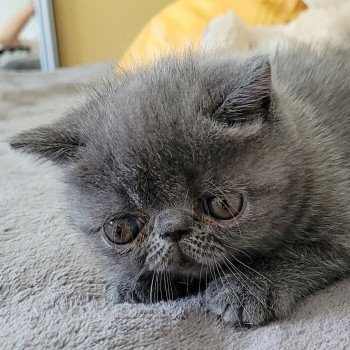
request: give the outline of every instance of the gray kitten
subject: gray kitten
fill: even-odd
[[[74,224],[90,236],[108,260],[115,279],[107,287],[108,296],[117,302],[148,302],[171,299],[199,292],[203,293],[205,306],[225,321],[243,326],[263,324],[287,315],[302,298],[347,275],[350,267],[350,67],[349,50],[329,47],[321,54],[313,52],[307,47],[295,44],[286,46],[270,55],[255,54],[237,57],[220,57],[190,53],[180,58],[172,57],[164,58],[154,65],[112,79],[96,89],[85,103],[54,124],[19,134],[10,141],[12,147],[35,154],[63,168]]]

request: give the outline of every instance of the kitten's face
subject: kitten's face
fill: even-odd
[[[31,151],[62,165],[67,181],[67,193],[75,223],[84,231],[104,242],[103,249],[117,263],[130,270],[160,271],[165,270],[195,275],[200,274],[203,267],[222,265],[247,251],[271,250],[278,244],[280,235],[290,224],[302,195],[295,168],[298,164],[290,146],[290,140],[271,103],[271,84],[269,64],[260,58],[249,58],[245,60],[223,60],[188,57],[182,60],[165,60],[153,69],[140,71],[105,84],[81,107],[53,126],[40,128],[17,136],[12,141],[13,146]]]

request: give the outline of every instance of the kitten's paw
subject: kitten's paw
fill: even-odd
[[[253,326],[265,324],[276,318],[270,304],[271,292],[270,283],[262,278],[253,280],[251,276],[243,282],[241,278],[231,275],[227,275],[211,282],[206,290],[205,301],[209,310],[213,313],[221,318],[225,322],[234,324],[243,327]]]
[[[133,303],[149,303],[150,301],[148,288],[140,283],[138,283],[135,285],[131,286],[128,284],[124,284],[112,279],[106,286],[105,289],[105,296],[108,301],[115,303],[122,303],[126,302]]]

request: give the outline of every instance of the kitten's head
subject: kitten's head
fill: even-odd
[[[93,236],[101,238],[109,255],[125,268],[132,270],[165,270],[197,275],[203,266],[225,264],[227,260],[246,252],[271,250],[281,242],[283,230],[291,224],[302,196],[297,157],[287,126],[284,122],[272,89],[270,61],[263,57],[253,57],[222,59],[188,54],[185,58],[165,58],[155,66],[114,78],[96,89],[85,103],[54,124],[16,135],[11,141],[12,147],[33,153],[62,167],[67,185],[67,193],[76,225]]]

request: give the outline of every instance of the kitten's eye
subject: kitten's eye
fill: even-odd
[[[223,199],[216,197],[211,197],[206,200],[205,207],[205,211],[215,219],[225,220],[229,220],[237,216],[242,209],[243,205],[243,199],[242,195],[238,194]]]
[[[133,216],[127,216],[121,218],[112,220],[106,223],[103,228],[103,231],[107,239],[111,242],[115,244],[121,245],[129,243],[134,240],[141,231],[144,225],[137,217]]]

